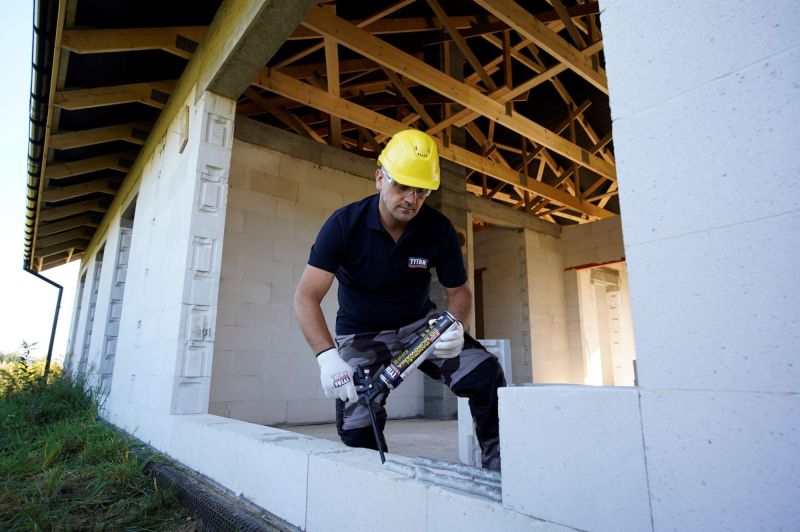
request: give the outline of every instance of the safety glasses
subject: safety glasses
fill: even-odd
[[[381,172],[384,178],[393,188],[407,198],[411,198],[413,196],[424,200],[431,194],[432,190],[429,189],[413,187],[401,184],[396,181],[387,173],[385,169],[381,168]]]

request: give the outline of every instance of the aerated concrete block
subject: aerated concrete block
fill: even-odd
[[[377,452],[363,449],[349,449],[340,453],[311,455],[309,460],[307,512],[306,531],[362,532],[366,529],[379,529],[383,532],[425,531],[427,520],[427,488],[424,484],[383,469]]]
[[[653,106],[785,50],[800,44],[800,32],[796,32],[796,21],[800,19],[800,5],[790,0],[773,1],[767,12],[759,2],[717,0],[700,2],[664,4],[655,0],[632,1],[606,0],[601,3],[601,18],[612,114],[615,121]],[[670,132],[670,139],[676,139],[673,129],[661,129]],[[757,106],[759,101],[749,101],[746,107]],[[709,27],[709,20],[719,20],[719,24]],[[615,148],[619,146],[615,128]],[[663,49],[670,53],[657,53]],[[650,50],[644,55],[641,50]]]
[[[259,437],[242,439],[239,444],[236,468],[240,471],[240,477],[237,483],[236,491],[253,502],[295,525],[304,529],[307,507],[308,475],[309,457],[319,453],[341,452],[344,448],[341,444],[320,439],[311,438],[287,431]]]
[[[800,106],[796,105],[797,87],[800,83],[800,45],[679,95],[642,113],[614,122],[614,134],[625,240],[628,246],[797,211],[795,199],[800,192],[800,164],[797,158],[797,125],[800,121]],[[750,198],[746,208],[742,208],[742,198]],[[658,164],[653,164],[653,153],[658,153]]]
[[[800,395],[787,393],[759,393],[711,391],[642,390],[642,414],[655,530],[787,530],[796,530],[800,519],[800,430],[797,421],[800,417]]]
[[[797,304],[800,294],[796,265],[800,262],[800,249],[797,245],[796,227],[800,226],[800,211],[785,215],[631,247],[628,251],[628,267],[633,318],[635,325],[640,386],[647,388],[667,388],[786,392],[800,392],[800,311]]]
[[[503,464],[503,505],[526,515],[566,526],[595,531],[641,531],[650,529],[650,515],[637,390],[632,388],[605,388],[569,385],[500,388],[499,393],[501,448]]]
[[[430,487],[427,491],[427,501],[426,532],[479,531],[525,532],[530,531],[553,532],[574,532],[574,528],[564,526],[527,516],[505,508],[499,503],[446,488]]]

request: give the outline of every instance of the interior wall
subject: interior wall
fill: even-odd
[[[530,341],[532,352],[534,383],[559,383],[570,382],[572,372],[568,339],[565,286],[564,281],[564,255],[561,248],[561,242],[553,237],[526,230],[525,235],[527,265],[528,291],[530,314]]]
[[[319,382],[319,368],[301,332],[292,307],[294,291],[308,258],[309,251],[323,222],[338,208],[374,193],[374,162],[271,128],[242,121],[252,135],[244,135],[250,141],[276,146],[271,148],[236,139],[233,150],[217,321],[209,413],[262,424],[292,424],[334,421],[334,401],[325,397]],[[422,415],[422,376],[416,375],[390,395],[388,410],[391,417],[406,417]],[[321,305],[329,327],[333,332],[337,307],[337,286],[335,282]],[[322,165],[319,157],[330,157]]]
[[[616,268],[620,271],[622,304],[621,310],[626,345],[629,351],[634,351],[632,324],[630,316],[630,300],[628,288],[627,269],[624,265],[625,255],[621,221],[621,217],[613,217],[586,224],[566,226],[562,228],[560,240],[564,268],[563,283],[564,288],[568,347],[570,366],[570,378],[566,382],[578,384],[599,384],[592,381],[587,363],[588,358],[585,326],[581,317],[580,295],[578,269],[599,265]]]
[[[525,236],[521,230],[491,227],[474,233],[474,260],[476,269],[482,269],[483,296],[484,337],[488,339],[509,339],[511,343],[512,357],[512,373],[515,385],[532,382],[532,366],[527,271],[526,267]]]

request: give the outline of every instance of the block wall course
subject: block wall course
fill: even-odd
[[[218,351],[233,351],[227,374],[218,374],[220,379],[233,381],[245,375],[260,374],[265,395],[259,400],[281,406],[267,408],[263,415],[258,413],[257,400],[234,397],[235,386],[213,380],[212,400],[222,415],[246,415],[249,421],[286,423],[332,421],[334,417],[333,402],[324,398],[318,379],[318,368],[301,332],[292,308],[295,287],[305,267],[311,245],[328,215],[348,202],[360,199],[374,191],[373,165],[367,178],[349,173],[350,168],[334,169],[267,148],[236,140],[231,163],[240,179],[231,182],[228,211],[236,217],[233,228],[226,232],[219,306],[222,311],[217,324],[219,331],[215,346]],[[321,304],[329,326],[333,327],[338,306],[335,283]],[[397,415],[417,415],[422,411],[403,407]],[[260,362],[255,353],[265,353],[265,359]]]
[[[500,427],[503,444],[503,506],[527,515],[583,530],[633,531],[650,530],[651,524],[638,393],[634,388],[598,388],[566,385],[503,388],[499,391]],[[540,481],[531,483],[533,477]]]
[[[643,422],[653,509],[655,530],[793,530],[800,521],[800,508],[796,503],[800,488],[800,430],[796,421],[800,415],[800,396],[794,394],[715,391],[651,390],[643,389],[641,393]]]
[[[757,8],[755,4],[742,0],[731,2],[716,0],[693,4],[691,9],[658,10],[654,1],[603,0],[601,4],[604,41],[607,55],[614,54],[608,72],[612,115],[615,121],[640,112],[646,112],[663,103],[770,58],[777,52],[794,48],[800,43],[800,39],[792,22],[800,20],[800,5],[787,0],[775,1],[768,14]],[[660,62],[647,62],[637,53],[654,43],[658,43],[658,51],[669,50]],[[724,17],[726,23],[710,32],[703,22]],[[713,124],[725,119],[718,115],[703,123]],[[746,107],[751,108],[770,98],[758,98]],[[673,129],[663,129],[670,132],[670,138],[680,140]]]
[[[795,265],[800,261],[800,251],[793,228],[800,224],[800,211],[786,215],[629,247],[629,270],[633,316],[635,321],[640,385],[649,388],[665,388],[799,392],[800,387],[800,314],[795,303],[800,297]]]

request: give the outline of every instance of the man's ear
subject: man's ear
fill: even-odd
[[[380,169],[376,169],[375,174],[375,185],[376,189],[380,191],[382,188],[382,173]]]

